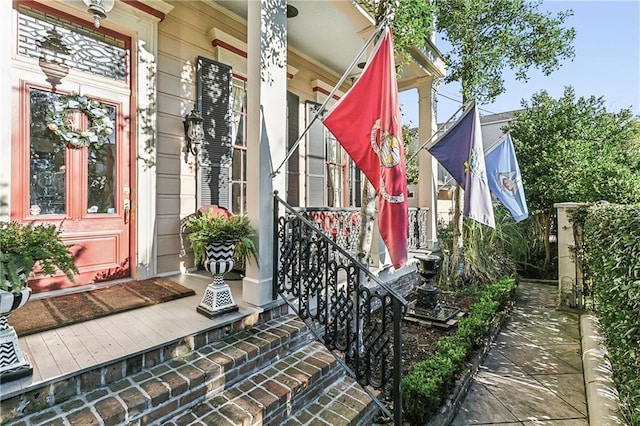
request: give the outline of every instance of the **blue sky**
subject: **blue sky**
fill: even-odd
[[[624,108],[631,108],[635,115],[640,114],[640,0],[612,1],[554,1],[546,0],[539,8],[555,13],[572,8],[574,14],[564,24],[576,28],[576,37],[574,41],[575,56],[572,62],[566,60],[560,69],[547,76],[536,70],[530,70],[530,79],[527,83],[516,81],[511,71],[506,70],[504,74],[506,92],[498,97],[494,103],[480,106],[481,115],[509,111],[521,108],[521,99],[530,100],[532,95],[544,89],[555,99],[561,97],[565,86],[573,86],[578,97],[603,96],[608,111],[618,111]],[[459,84],[449,84],[440,86],[438,101],[438,122],[447,121],[460,105],[461,96]],[[417,112],[417,92],[412,90],[400,94],[404,124],[414,127],[418,125]],[[437,45],[444,52],[448,51],[447,45],[438,40]]]

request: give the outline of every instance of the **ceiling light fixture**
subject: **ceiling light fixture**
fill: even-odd
[[[116,0],[82,0],[88,8],[88,11],[93,15],[95,28],[100,28],[100,20],[106,18],[108,13],[113,9]]]

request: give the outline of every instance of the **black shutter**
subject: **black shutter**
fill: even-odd
[[[198,57],[196,73],[197,79],[197,104],[204,121],[205,136],[198,165],[198,207],[214,204],[231,210],[231,190],[230,186],[232,150],[231,139],[231,107],[230,98],[232,83],[232,67],[203,57]]]
[[[296,148],[288,161],[287,168],[287,193],[286,202],[292,206],[300,206],[299,182],[300,176],[300,169],[299,148]],[[287,137],[288,139],[288,151],[293,147],[299,135],[299,97],[291,92],[287,92],[287,109],[288,131]]]
[[[322,207],[326,206],[326,182],[325,178],[326,174],[325,137],[325,128],[320,120],[316,120],[307,132],[307,194],[306,207]],[[321,105],[314,102],[307,101],[306,106],[306,122],[309,123],[313,118]]]

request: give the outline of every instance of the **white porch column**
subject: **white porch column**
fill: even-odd
[[[426,227],[427,233],[426,239],[427,245],[430,249],[435,249],[437,244],[437,175],[438,165],[437,161],[426,149],[422,149],[418,155],[419,161],[418,206],[422,208],[427,206],[428,210],[426,217],[427,223]],[[420,146],[429,139],[436,130],[437,126],[436,118],[434,113],[432,92],[433,78],[429,76],[420,79],[418,88],[419,120],[418,138]]]
[[[247,213],[258,234],[257,244],[260,266],[256,267],[255,262],[246,266],[246,275],[243,281],[243,301],[259,306],[269,303],[272,299],[273,253],[273,191],[278,190],[282,197],[285,193],[285,169],[272,179],[272,169],[278,167],[284,159],[287,151],[286,130],[287,119],[286,108],[287,71],[286,66],[287,37],[286,30],[286,0],[259,0],[248,2],[247,35],[248,50],[247,133]]]

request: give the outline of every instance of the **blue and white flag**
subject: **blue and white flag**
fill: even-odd
[[[496,197],[510,212],[516,222],[522,221],[528,217],[528,210],[526,201],[519,167],[510,135],[508,133],[485,153],[485,160],[490,190]]]
[[[495,222],[492,202],[487,179],[479,113],[475,101],[463,114],[461,118],[448,130],[428,150],[452,176],[464,190],[464,204],[463,215],[495,229]]]

